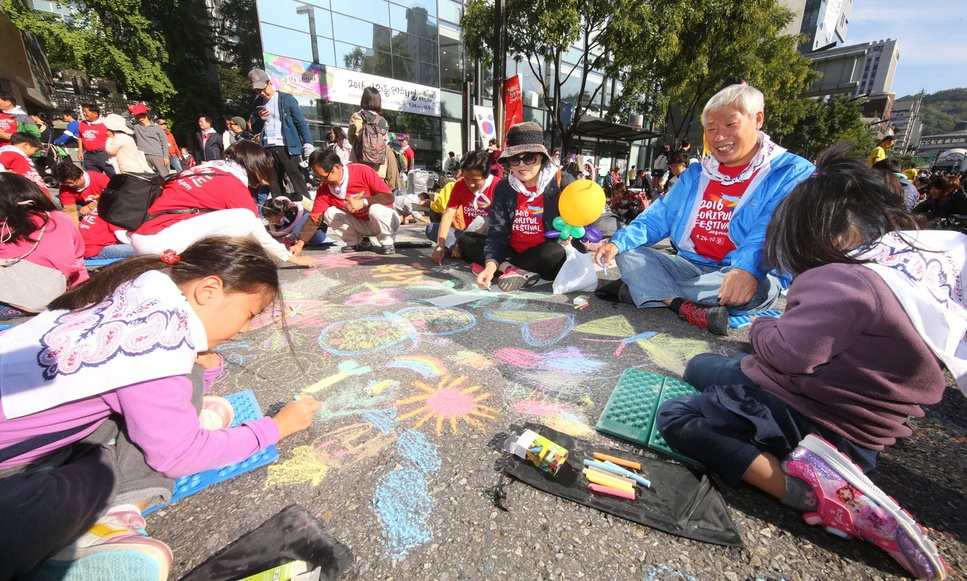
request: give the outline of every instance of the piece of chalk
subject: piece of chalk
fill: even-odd
[[[635,495],[633,491],[630,492],[623,490],[591,483],[588,487],[595,493],[613,496],[630,500],[635,500]]]
[[[587,480],[592,483],[613,488],[622,490],[633,493],[634,489],[634,485],[625,484],[619,481],[591,470],[585,470],[584,475]]]
[[[651,487],[651,481],[636,473],[616,465],[610,462],[602,462],[590,459],[584,459],[585,466],[594,468],[631,479],[640,484],[646,487]]]
[[[635,486],[636,482],[633,480],[617,474],[609,472],[604,471],[596,467],[591,466],[584,468],[585,472],[594,472],[616,480],[623,483],[628,485]]]
[[[617,457],[602,453],[594,453],[593,457],[598,460],[604,462],[608,461],[620,466],[634,470],[641,470],[641,465],[640,463],[622,459]]]

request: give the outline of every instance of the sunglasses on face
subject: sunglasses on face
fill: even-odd
[[[518,166],[522,163],[526,165],[533,165],[537,163],[540,158],[539,154],[533,153],[527,153],[518,155],[509,158],[508,161],[511,166]]]

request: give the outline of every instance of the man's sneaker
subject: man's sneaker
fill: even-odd
[[[512,266],[508,266],[497,280],[497,285],[499,289],[505,292],[511,292],[516,291],[526,286],[531,286],[535,284],[540,280],[540,276],[536,273],[516,268]]]
[[[46,565],[52,568],[69,568],[71,574],[84,572],[82,579],[97,579],[96,571],[127,571],[132,574],[128,578],[146,581],[155,579],[165,581],[168,577],[172,559],[171,549],[162,541],[148,537],[145,531],[145,521],[137,507],[130,505],[119,505],[111,509],[74,543],[55,554]],[[116,574],[102,578],[119,578]],[[92,575],[86,575],[89,569]]]
[[[728,312],[725,307],[717,306],[711,306],[707,307],[687,300],[682,302],[679,308],[678,314],[681,319],[694,326],[707,330],[716,335],[727,335],[728,329]]]
[[[388,245],[384,245],[377,247],[373,248],[373,252],[380,255],[392,255],[396,254],[395,245],[390,244]]]
[[[913,517],[873,483],[851,460],[821,437],[809,434],[783,462],[784,473],[810,484],[817,500],[816,512],[803,513],[807,524],[824,526],[827,531],[845,538],[857,537],[875,544],[887,552],[909,572],[919,578],[940,580],[945,578],[945,565],[936,547]]]
[[[603,300],[610,302],[617,302],[629,304],[634,304],[628,285],[621,279],[606,281],[595,292],[595,296]]]

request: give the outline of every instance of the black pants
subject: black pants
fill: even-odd
[[[4,470],[0,478],[0,581],[24,576],[53,554],[73,542],[86,532],[107,509],[114,505],[152,499],[169,500],[174,481],[155,471],[147,465],[140,449],[128,439],[122,420],[110,419],[81,441],[56,451],[26,467]],[[197,410],[201,409],[203,394],[203,369],[196,365],[190,375],[194,387],[192,401]]]
[[[273,197],[285,195],[293,201],[299,201],[308,194],[306,180],[299,165],[302,156],[291,156],[285,146],[271,146],[266,148],[273,158],[275,163],[275,170],[272,175],[270,187]],[[284,185],[284,180],[287,175],[295,191],[294,193],[286,193]]]
[[[518,268],[537,273],[545,280],[553,281],[556,277],[567,256],[562,246],[557,241],[547,241],[518,254],[511,250],[506,260]],[[484,252],[485,236],[472,233],[464,233],[456,240],[462,257],[469,262],[483,265],[485,261]]]
[[[817,433],[847,455],[866,472],[874,469],[878,452],[857,445],[839,434],[821,428],[775,396],[759,387],[743,373],[740,367],[741,358],[730,358],[706,352],[690,360],[683,375],[684,380],[698,390],[700,394],[666,401],[659,409],[657,423],[663,437],[675,449],[701,462],[731,485],[737,487],[754,459],[766,451],[782,461],[799,443],[808,433]]]
[[[116,173],[113,166],[108,163],[109,157],[106,151],[100,150],[98,151],[85,151],[83,157],[83,165],[85,170],[93,170],[101,172],[113,177]]]

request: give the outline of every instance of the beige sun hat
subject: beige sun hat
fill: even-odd
[[[117,114],[112,113],[107,115],[104,120],[104,124],[107,129],[114,132],[123,132],[133,136],[134,131],[128,126],[124,118]]]

